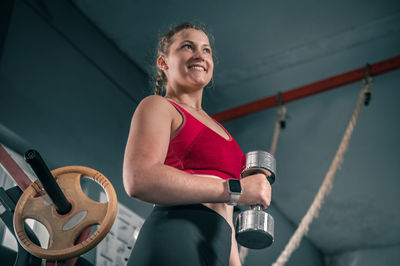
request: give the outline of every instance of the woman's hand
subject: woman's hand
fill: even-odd
[[[257,205],[257,204],[262,205],[265,210],[270,204],[271,200],[271,186],[267,178],[264,174],[259,173],[257,174],[250,175],[241,179],[242,194],[240,196],[238,201],[238,205],[244,206]]]

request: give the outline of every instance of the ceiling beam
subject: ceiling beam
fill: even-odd
[[[350,71],[322,80],[303,86],[281,93],[280,92],[281,103],[283,104],[329,90],[361,80],[365,78],[367,73],[367,66]],[[274,95],[223,111],[213,114],[212,117],[220,122],[225,122],[247,115],[267,109],[278,105],[279,103],[278,95]],[[369,76],[375,76],[400,68],[400,56],[397,56],[369,65]]]

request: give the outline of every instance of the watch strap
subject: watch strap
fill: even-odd
[[[237,205],[240,195],[239,193],[230,193],[230,199],[228,203],[227,203],[228,205],[237,206]]]

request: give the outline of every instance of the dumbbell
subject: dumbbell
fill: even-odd
[[[264,211],[262,205],[255,205],[250,207],[250,209],[242,212],[237,216],[235,225],[236,237],[237,242],[242,246],[252,249],[262,249],[268,247],[273,243],[274,235],[274,220],[272,216]],[[270,153],[263,151],[253,151],[246,154],[246,166],[242,173],[242,178],[254,174],[261,173],[265,173],[265,169],[272,174],[267,178],[271,185],[275,181],[276,165],[275,159]]]

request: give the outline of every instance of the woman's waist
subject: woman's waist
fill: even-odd
[[[194,210],[198,211],[202,211],[217,215],[219,218],[223,218],[226,223],[231,227],[232,220],[233,207],[224,203],[203,203],[199,204],[193,204],[171,205],[154,205],[154,211],[172,211],[176,210],[187,211]],[[196,176],[207,178],[223,179],[219,176],[208,174],[193,174]]]
[[[217,213],[225,219],[228,224],[230,224],[232,223],[231,219],[233,210],[232,211],[232,206],[230,206],[224,203],[202,203],[202,205],[212,210]]]
[[[202,203],[202,205],[208,208],[217,213],[221,216],[230,224],[232,223],[231,219],[233,211],[233,207],[224,203]],[[209,177],[218,179],[222,179],[221,177],[216,175],[210,174],[195,174],[196,176],[205,177]]]
[[[200,211],[207,212],[211,214],[215,214],[219,216],[229,223],[229,217],[230,217],[229,213],[232,212],[232,207],[224,203],[202,203],[200,204],[168,205],[158,205],[154,204],[154,211]]]
[[[222,230],[226,233],[231,234],[232,230],[227,218],[225,214],[228,212],[222,210],[222,208],[215,205],[220,204],[224,204],[222,203],[214,203],[210,204],[199,204],[177,205],[170,205],[166,206],[162,205],[155,205],[152,214],[157,216],[164,217],[171,221],[176,220],[176,219],[181,221],[186,220],[191,223],[197,224],[198,225],[203,224],[207,227],[214,225]]]

